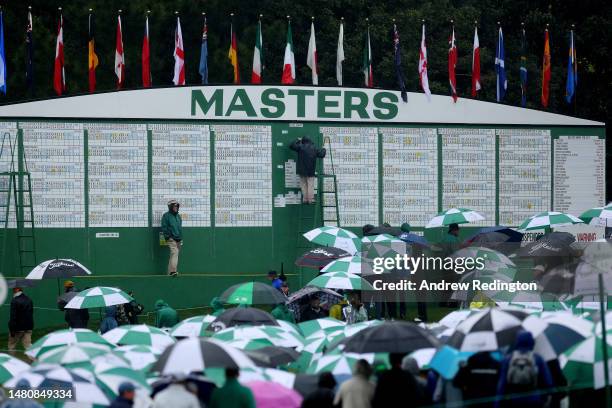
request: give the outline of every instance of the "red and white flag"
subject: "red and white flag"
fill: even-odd
[[[149,36],[149,32],[148,15],[145,21],[145,28],[143,41],[142,48],[142,77],[143,87],[147,88],[152,86],[151,85],[150,59]]]
[[[473,46],[472,69],[472,85],[471,96],[476,98],[478,90],[481,90],[480,75],[480,54],[479,41],[478,37],[477,28],[475,28],[474,41]]]
[[[251,83],[256,84],[261,84],[262,80],[262,73],[264,68],[263,57],[263,43],[261,21],[260,19],[258,22],[256,37],[256,41],[254,49],[252,74]]]
[[[117,88],[121,89],[123,86],[125,78],[125,64],[123,44],[122,37],[122,30],[121,17],[119,14],[118,18],[118,22],[116,34],[116,42],[115,61],[114,65],[115,73],[117,77]]]
[[[177,24],[175,32],[175,38],[174,55],[175,62],[174,69],[174,74],[173,81],[174,85],[185,85],[185,68],[184,53],[184,49],[181,26],[179,17],[177,17]]]
[[[420,83],[421,87],[426,95],[428,100],[432,99],[431,98],[431,93],[429,88],[427,70],[427,54],[426,43],[425,28],[425,24],[423,24],[422,29],[422,38],[420,47],[420,51],[418,69],[419,74],[420,78]]]
[[[308,48],[307,62],[307,66],[311,69],[312,73],[312,85],[318,85],[318,71],[319,73],[318,64],[318,57],[316,45],[314,23],[311,23],[311,31]]]
[[[53,81],[54,89],[57,95],[61,95],[65,92],[66,88],[65,80],[64,57],[63,30],[63,18],[60,13],[60,17],[58,25],[58,31],[56,43],[56,48],[54,68],[54,76]]]
[[[455,39],[454,26],[453,28],[451,37],[449,41],[448,62],[449,82],[451,90],[451,95],[455,103],[458,97],[456,87],[456,73],[455,73],[458,56],[457,48],[455,43]]]
[[[288,25],[287,38],[284,56],[283,70],[281,82],[283,84],[294,84],[296,76],[295,63],[295,57],[293,47],[291,24],[289,20]]]

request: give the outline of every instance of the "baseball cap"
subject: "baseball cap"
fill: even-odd
[[[69,280],[66,280],[64,283],[64,288],[67,288],[74,287],[74,282]]]
[[[118,390],[119,394],[126,392],[134,391],[135,390],[135,386],[130,382],[124,382],[120,384]]]

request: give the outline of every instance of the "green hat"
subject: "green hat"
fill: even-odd
[[[400,230],[403,232],[410,232],[410,224],[406,222],[400,226]]]

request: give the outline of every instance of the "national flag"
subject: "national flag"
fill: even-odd
[[[117,88],[120,89],[122,88],[125,80],[125,59],[123,46],[122,35],[122,30],[121,15],[118,15],[118,21],[116,35],[116,46],[115,57],[114,70],[117,77]]]
[[[228,53],[228,57],[233,68],[233,84],[240,84],[239,70],[237,48],[237,40],[235,32],[233,29],[233,23],[230,23],[230,47]]]
[[[343,36],[344,38],[343,29],[343,22],[340,23],[338,42],[337,49],[336,74],[338,86],[342,86],[343,84],[342,64],[345,59],[343,43]]]
[[[524,28],[522,29],[521,44],[520,71],[521,93],[521,106],[526,108],[527,86],[527,79],[528,75],[527,66],[527,60],[526,33]]]
[[[251,83],[256,84],[261,84],[262,80],[262,76],[264,68],[264,64],[263,43],[262,32],[261,19],[258,22],[256,37],[256,41],[254,49],[253,60],[253,65]]]
[[[454,102],[456,102],[458,97],[457,93],[456,84],[456,73],[455,73],[458,56],[458,53],[455,41],[454,27],[453,26],[451,38],[449,40],[448,63],[449,81],[451,90],[451,94]]]
[[[401,53],[399,33],[396,24],[394,24],[393,27],[394,58],[394,64],[396,76],[400,90],[402,99],[405,103],[408,100],[405,83],[404,75],[403,70],[401,64]]]
[[[26,31],[26,86],[28,90],[32,91],[34,82],[33,81],[33,33],[32,31],[33,27],[32,22],[32,18],[31,9],[28,12],[28,19]]]
[[[58,24],[58,32],[56,42],[56,47],[54,67],[54,89],[57,95],[61,95],[65,92],[66,88],[65,80],[64,59],[63,29],[63,18],[61,13]]]
[[[89,88],[89,92],[91,93],[95,92],[96,84],[96,75],[95,71],[99,63],[97,54],[95,52],[94,22],[94,18],[93,13],[90,13],[88,23],[88,66]]]
[[[566,101],[570,104],[575,94],[576,89],[578,80],[577,68],[576,51],[574,40],[574,32],[572,29],[570,32],[570,39],[569,54],[567,72],[566,95]]]
[[[549,38],[549,32],[547,28],[545,31],[544,56],[543,54],[542,80],[542,85],[541,102],[543,107],[548,107],[549,101],[549,87],[551,76],[551,60]]]
[[[432,99],[431,98],[431,93],[429,88],[427,66],[428,66],[427,57],[426,39],[425,30],[425,23],[422,26],[422,38],[420,46],[419,60],[418,69],[420,79],[420,83],[421,87],[426,95],[428,100]]]
[[[291,24],[289,19],[288,26],[286,45],[284,55],[283,70],[281,84],[293,84],[296,78],[295,67],[295,58],[293,46]]]
[[[177,16],[177,25],[175,30],[174,41],[175,46],[173,55],[175,60],[173,82],[175,86],[185,85],[185,62],[184,47],[180,22],[180,17]]]
[[[3,92],[6,96],[7,90],[7,84],[6,65],[5,52],[4,29],[3,16],[3,12],[4,11],[0,10],[0,92]]]
[[[201,76],[201,80],[202,84],[208,84],[208,62],[207,64],[208,57],[207,34],[207,20],[204,16],[204,23],[202,33],[201,53],[198,71]]]
[[[363,56],[362,71],[364,75],[364,85],[367,87],[373,87],[373,75],[372,54],[371,49],[370,38],[369,25],[367,28],[364,46],[363,52]]]
[[[142,50],[142,83],[144,88],[151,87],[152,83],[151,73],[150,68],[150,40],[149,33],[148,14],[145,20],[145,27],[143,39]]]
[[[307,62],[307,66],[311,69],[312,77],[312,85],[318,85],[318,71],[319,73],[318,64],[318,57],[316,45],[315,33],[314,22],[311,22],[311,31],[308,48]]]
[[[472,68],[472,83],[471,96],[476,98],[478,90],[481,90],[480,75],[480,53],[479,40],[478,35],[477,28],[475,28],[474,40],[473,45]]]
[[[499,27],[498,37],[498,41],[496,49],[495,67],[496,73],[496,98],[497,102],[501,102],[504,98],[507,87],[507,82],[505,70],[505,62],[504,60],[505,56],[502,27]]]

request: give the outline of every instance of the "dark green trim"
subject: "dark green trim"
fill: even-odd
[[[550,189],[551,194],[550,201],[550,210],[553,211],[555,207],[554,198],[555,193],[554,188],[554,179],[555,175],[554,173],[555,165],[554,154],[555,140],[558,139],[558,136],[553,136],[551,130],[551,144],[550,155],[551,153],[550,162],[551,166]]]
[[[148,198],[148,225],[150,228],[153,227],[153,192],[152,194],[153,186],[153,178],[152,173],[153,161],[152,154],[153,156],[152,137],[152,130],[147,129],[147,170],[148,186],[147,190]]]
[[[88,144],[89,134],[87,129],[83,129],[83,164],[84,184],[83,182],[84,190],[84,209],[85,213],[84,215],[84,219],[85,229],[89,228],[89,173],[88,169],[89,161],[89,157]]]
[[[443,141],[442,138],[442,134],[436,132],[437,136],[437,144],[438,166],[438,213],[443,212],[443,158],[442,145]]]
[[[384,193],[384,169],[383,146],[383,138],[381,133],[377,131],[378,156],[377,161],[378,159],[378,216],[379,220],[378,225],[383,225],[381,224],[388,221],[384,219],[384,199],[383,201]]]

